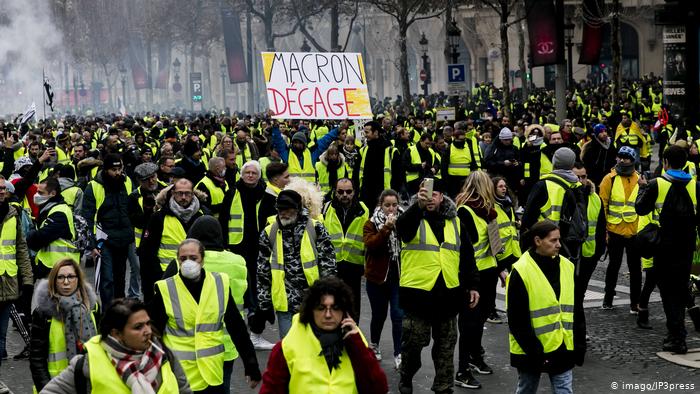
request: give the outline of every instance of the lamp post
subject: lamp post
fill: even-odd
[[[180,60],[176,57],[173,63],[172,64],[174,72],[174,82],[172,88],[175,93],[176,93],[176,97],[175,102],[176,106],[179,105],[179,93],[182,89],[182,86],[179,81],[180,80],[179,71],[181,64]]]
[[[311,48],[308,43],[305,37],[303,40],[302,46],[300,48],[301,52],[310,52]]]
[[[450,49],[451,59],[453,64],[458,64],[460,54],[458,50],[459,46],[459,42],[461,37],[461,30],[457,26],[456,22],[453,18],[451,22],[448,26],[446,34],[447,34]]]
[[[424,96],[428,96],[428,86],[431,82],[431,76],[429,58],[427,54],[428,48],[429,43],[424,33],[421,33],[421,40],[420,38],[419,43],[422,53],[422,69],[420,74],[420,78],[423,82],[422,88]]]
[[[569,17],[564,25],[565,37],[565,42],[567,49],[567,64],[568,78],[567,80],[569,89],[573,89],[574,84],[573,71],[572,53],[573,41],[572,43],[574,32],[575,26],[572,22],[571,18]]]
[[[227,71],[227,64],[222,60],[221,64],[220,64],[222,93],[222,109],[223,111],[226,107],[226,89],[225,82]]]
[[[118,70],[121,75],[122,95],[124,108],[126,108],[126,72],[127,72],[126,68],[123,63],[119,63],[118,68]]]

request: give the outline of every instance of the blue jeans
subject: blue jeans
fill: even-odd
[[[282,340],[287,334],[291,327],[292,323],[292,318],[295,313],[293,312],[276,312],[276,316],[278,321],[280,340]]]
[[[555,375],[549,374],[553,394],[573,394],[573,389],[572,385],[573,379],[572,368],[571,370]],[[518,370],[519,377],[516,392],[516,394],[523,394],[536,393],[537,391],[540,379],[540,373],[534,373]]]
[[[380,340],[382,331],[387,314],[388,307],[392,324],[392,333],[394,356],[401,355],[402,320],[404,315],[403,311],[399,305],[399,285],[398,274],[394,274],[390,273],[386,282],[382,284],[378,284],[368,281],[366,283],[366,288],[371,308],[370,337],[371,343],[378,344]]]
[[[123,298],[125,294],[125,276],[128,251],[128,247],[117,247],[106,244],[101,251],[100,283],[99,284],[100,297],[102,302],[102,308],[107,309],[115,298]]]
[[[13,303],[10,301],[6,301],[4,302],[0,302],[0,352],[4,357],[6,354],[6,340],[10,316],[10,307]],[[0,357],[0,366],[1,364],[2,357]]]
[[[127,293],[128,297],[142,299],[141,286],[140,261],[136,251],[136,246],[133,242],[128,249],[128,253],[127,258],[129,263],[130,275],[128,291]]]

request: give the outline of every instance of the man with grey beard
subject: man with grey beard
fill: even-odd
[[[322,223],[309,217],[308,211],[303,207],[301,195],[294,190],[284,190],[279,193],[276,204],[278,214],[273,223],[267,225],[260,235],[257,265],[257,281],[258,313],[274,323],[275,313],[278,320],[280,339],[284,338],[291,326],[293,315],[298,312],[305,292],[317,279],[336,274],[335,251],[328,232]]]

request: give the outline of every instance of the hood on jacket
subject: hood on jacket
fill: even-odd
[[[78,169],[83,169],[96,167],[100,167],[104,164],[101,160],[93,158],[94,157],[89,157],[79,161],[77,165]]]
[[[328,151],[326,149],[319,157],[319,161],[323,162],[321,163],[327,166],[328,164],[327,156],[326,156]],[[338,151],[340,166],[341,166],[345,163],[345,159],[344,154],[339,151],[341,150]]]
[[[31,304],[31,312],[36,311],[45,316],[59,317],[59,311],[56,299],[51,298],[48,291],[48,279],[41,279],[36,285],[34,291]],[[91,311],[97,303],[97,296],[93,288],[89,283],[85,283]]]
[[[156,206],[156,210],[163,208],[168,206],[168,200],[172,194],[170,192],[174,185],[168,185],[168,186],[159,191],[155,198]],[[205,203],[207,201],[207,197],[206,193],[202,192],[202,191],[195,188],[194,190],[194,195],[201,203]]]
[[[58,180],[60,186],[62,191],[73,186],[75,186],[75,181],[72,179],[64,177],[59,177]]]
[[[441,216],[442,216],[446,219],[451,219],[457,216],[457,209],[456,205],[452,199],[445,194],[443,194],[443,200],[439,208],[439,212]],[[417,203],[418,195],[414,194],[409,201],[409,206]]]
[[[285,188],[285,190],[293,190],[300,194],[302,198],[303,207],[307,209],[311,218],[319,218],[322,213],[324,195],[315,184],[313,184],[299,177],[296,177],[291,179],[289,183]]]

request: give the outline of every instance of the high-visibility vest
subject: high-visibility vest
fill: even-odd
[[[440,245],[426,220],[422,218],[417,232],[413,239],[407,243],[402,242],[401,261],[400,286],[428,291],[432,289],[439,275],[442,274],[447,288],[454,288],[459,286],[459,253],[461,244],[460,233],[460,221],[458,217],[446,220],[443,230],[444,240]]]
[[[67,164],[71,163],[71,156],[70,152],[65,152],[62,147],[56,146],[55,149],[57,161],[58,164]]]
[[[539,221],[545,220],[549,220],[557,224],[558,224],[561,217],[561,211],[566,190],[565,188],[555,181],[550,179],[556,176],[550,174],[542,177],[541,179],[545,180],[545,184],[548,195],[547,201],[545,203],[540,209],[540,214]],[[558,178],[570,188],[578,187],[580,185],[578,182],[574,183],[569,182],[559,177]]]
[[[75,200],[76,202],[78,192],[82,190],[79,187],[74,185],[62,190],[61,192],[61,196],[62,196],[65,202],[71,209],[72,211],[75,207]]]
[[[315,165],[316,172],[318,176],[318,184],[324,194],[330,192],[336,185],[330,185],[330,173],[327,166],[320,161],[318,161]],[[344,178],[349,176],[349,171],[347,163],[343,162],[341,165],[336,168],[336,180]]]
[[[177,257],[177,251],[179,244],[187,238],[184,226],[178,218],[172,215],[168,214],[164,218],[160,245],[157,254],[160,264],[161,269],[164,273],[171,261]]]
[[[682,170],[683,171],[690,175],[694,179],[692,180],[697,180],[697,169],[695,163],[689,161],[688,160]],[[662,169],[661,175],[662,173],[662,175],[666,173],[666,169]]]
[[[245,215],[241,198],[240,192],[236,189],[230,208],[228,226],[228,245],[237,245],[242,242],[244,234],[244,223]],[[258,216],[261,200],[256,205],[256,217]],[[257,235],[257,228],[256,233]]]
[[[236,163],[239,169],[241,169],[243,165],[246,162],[253,160],[253,159],[250,148],[248,143],[246,142],[242,151],[240,149],[236,155]],[[243,160],[243,155],[245,155],[246,160],[244,163]]]
[[[391,188],[391,182],[392,176],[391,167],[391,163],[394,153],[397,152],[397,149],[391,146],[385,147],[384,156],[383,181],[383,186],[385,190]],[[365,169],[365,164],[368,146],[366,145],[360,149],[361,160],[360,164],[359,183],[360,183],[359,188],[361,188],[363,181]],[[372,169],[373,172],[377,169]]]
[[[292,322],[289,332],[282,341],[282,351],[289,370],[290,378],[288,389],[289,394],[308,393],[358,393],[352,363],[345,349],[343,347],[339,366],[330,370],[322,351],[320,342],[314,333],[310,325],[299,322],[299,314],[295,314],[292,318]],[[366,339],[361,335],[363,342],[367,344]]]
[[[418,150],[417,146],[412,146],[408,149],[411,159],[411,164],[418,165],[422,163]],[[419,173],[416,171],[406,171],[406,182],[410,182],[415,180],[419,178]],[[431,155],[433,166],[436,162],[436,153],[432,148],[428,148]]]
[[[640,233],[648,224],[652,223],[652,219],[653,213],[648,214],[639,216],[638,221],[637,233]],[[645,269],[652,268],[654,264],[654,260],[652,256],[652,258],[647,258],[641,257],[642,268]]]
[[[478,235],[478,239],[471,240],[474,248],[474,256],[478,270],[480,271],[497,266],[497,262],[496,259],[492,253],[488,236],[488,223],[484,219],[480,217],[469,207],[463,204],[460,208],[465,208],[471,216]]]
[[[364,257],[365,249],[363,238],[363,228],[365,223],[369,217],[369,211],[363,202],[359,202],[363,210],[363,214],[353,219],[346,232],[344,234],[342,225],[332,204],[328,203],[326,211],[324,215],[323,222],[327,229],[335,249],[336,261],[344,261],[356,264],[363,265],[365,261]]]
[[[0,233],[0,275],[8,274],[11,277],[17,277],[18,268],[16,260],[17,219],[17,216],[12,216],[2,223],[2,229]],[[19,210],[20,208],[15,208]]]
[[[51,317],[49,332],[48,357],[47,355],[48,371],[51,378],[52,378],[60,374],[63,370],[67,368],[70,360],[67,357],[67,350],[64,323],[59,319]],[[91,321],[96,330],[98,329],[94,317],[98,307],[96,303],[94,310],[91,311]]]
[[[560,292],[558,300],[551,285],[535,261],[530,256],[529,252],[525,252],[521,258],[513,266],[513,270],[518,272],[527,291],[531,321],[531,325],[546,354],[556,351],[564,343],[567,350],[574,351],[573,333],[574,311],[574,264],[564,257],[560,256],[559,270]],[[510,354],[526,354],[513,335],[509,334]],[[509,275],[505,285],[509,286]]]
[[[94,180],[89,182],[89,186],[92,186],[93,195],[95,199],[95,212],[94,216],[93,221],[95,227],[94,231],[96,232],[97,221],[97,217],[99,210],[105,199],[105,190],[103,184],[100,183]],[[127,195],[131,193],[133,189],[133,184],[130,178],[126,175],[124,185]]]
[[[243,317],[244,301],[244,294],[247,288],[247,269],[245,259],[239,255],[229,251],[225,251],[206,250],[205,263],[208,271],[212,272],[225,273],[229,279],[229,286],[231,294],[242,317]],[[224,361],[229,361],[238,358],[239,354],[229,335],[225,334],[223,339],[225,350]],[[223,328],[228,332],[227,327]]]
[[[652,216],[651,223],[655,224],[660,225],[659,220],[661,211],[672,182],[665,179],[661,177],[657,178],[658,191],[657,198],[655,202],[655,208],[652,212]],[[695,212],[697,208],[696,182],[690,180],[686,185],[686,189],[690,196]]]
[[[450,151],[448,169],[448,175],[464,177],[468,176],[471,172],[471,168],[472,154],[469,147],[466,144],[466,139],[464,148],[457,148],[453,143],[450,147]]]
[[[551,173],[553,169],[553,166],[551,161],[544,153],[540,152],[540,163],[539,174],[531,174],[531,163],[527,161],[524,164],[524,178],[538,178],[544,175]],[[541,149],[544,144],[540,145],[540,151]]]
[[[627,129],[623,128],[618,128],[614,143],[615,147],[619,148],[621,146],[628,146],[636,148],[640,147],[642,143],[640,139],[640,135],[633,131],[631,127]]]
[[[591,192],[588,197],[587,212],[587,236],[582,246],[582,257],[590,257],[594,255],[596,247],[596,236],[597,222],[602,206],[602,201],[598,195],[598,194]]]
[[[314,183],[316,177],[314,168],[310,152],[308,149],[304,149],[303,156],[303,168],[295,152],[290,151],[288,157],[288,171],[291,176],[296,177],[300,177],[306,180],[311,183]]]
[[[515,224],[515,220],[512,209],[505,210],[497,203],[495,206],[495,210],[497,214],[496,220],[498,224],[499,234],[504,250],[500,253],[496,255],[496,259],[500,261],[510,256],[514,256],[519,258],[522,254],[519,243],[519,234]]]
[[[198,304],[193,298],[179,275],[155,282],[161,294],[168,319],[163,336],[164,344],[170,348],[183,369],[193,391],[200,391],[210,386],[217,386],[223,384],[223,368],[225,347],[223,342],[224,330],[224,317],[229,297],[229,277],[223,273],[206,271]]]
[[[215,184],[208,176],[204,176],[196,186],[197,190],[200,185],[204,185],[209,192],[210,202],[212,206],[221,204],[223,202],[225,194],[228,188],[226,184],[225,184],[223,189]],[[219,217],[216,213],[215,217]]]
[[[139,227],[133,226],[134,230],[135,241],[135,245],[137,248],[141,245],[140,244],[144,229]],[[143,213],[143,196],[141,192],[141,188],[140,187],[137,189],[139,193],[139,196],[137,200],[138,204],[142,211]]]
[[[66,216],[71,236],[70,240],[59,238],[53,241],[48,245],[38,251],[36,260],[48,268],[53,268],[54,264],[62,259],[69,258],[79,262],[80,260],[80,252],[71,241],[76,240],[76,231],[74,225],[73,213],[66,203],[60,203],[51,207],[44,221],[40,224],[40,228],[53,213],[62,213]]]
[[[625,196],[625,192],[622,180],[617,178],[621,177],[618,175],[613,177],[610,198],[608,204],[607,221],[612,224],[620,224],[623,220],[628,223],[634,223],[637,219],[637,215],[635,209],[635,202],[637,198],[639,187],[637,183],[634,184],[633,189],[628,198]]]
[[[270,240],[271,247],[271,251],[269,260],[271,265],[271,289],[272,303],[275,311],[282,312],[288,312],[288,302],[284,280],[285,279],[283,242],[277,219],[273,222],[265,227],[265,231]],[[314,227],[317,222],[310,218],[306,223],[306,227],[301,242],[300,255],[302,268],[308,284],[310,287],[319,277],[319,273],[317,259],[318,254],[316,246],[317,235]]]
[[[111,358],[106,352],[100,343],[101,336],[97,335],[85,344],[88,355],[88,360],[90,375],[91,392],[94,394],[122,394],[128,394],[132,392],[117,373]],[[162,383],[157,393],[162,394],[177,393],[179,390],[177,379],[173,372],[169,361],[165,361],[161,366],[160,371],[162,378]]]
[[[268,181],[267,174],[266,169],[267,171],[267,167],[272,161],[269,157],[265,156],[264,156],[259,159],[259,161],[261,168],[261,178],[263,182],[267,182]]]

